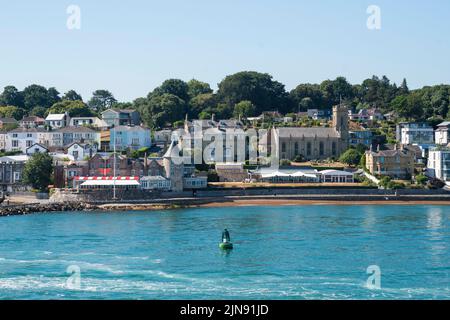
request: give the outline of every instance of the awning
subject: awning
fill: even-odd
[[[81,187],[94,186],[139,186],[140,184],[138,181],[134,180],[87,180],[80,185]]]

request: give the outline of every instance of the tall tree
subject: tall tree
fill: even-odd
[[[61,99],[59,95],[60,93],[54,87],[50,87],[47,91],[48,97],[48,104],[51,105],[52,105],[60,101],[61,101]]]
[[[166,94],[169,94],[174,95],[187,102],[189,101],[189,96],[188,92],[189,88],[187,83],[179,79],[170,79],[165,81],[164,81],[161,86],[157,87],[154,91],[149,94],[148,98],[150,99],[155,96]]]
[[[192,99],[197,96],[201,94],[211,94],[213,91],[208,83],[202,82],[195,79],[192,79],[187,83],[188,87],[188,94],[190,99]]]
[[[23,170],[23,180],[25,184],[31,185],[33,189],[37,189],[39,191],[44,192],[48,190],[48,187],[51,183],[52,179],[53,165],[53,161],[51,156],[46,153],[35,153],[26,163]]]
[[[149,99],[147,102],[140,105],[141,114],[144,121],[149,127],[154,128],[159,128],[183,119],[186,111],[186,102],[175,95],[166,93],[161,95],[157,95]]]
[[[82,96],[79,94],[74,90],[69,90],[69,91],[65,93],[62,99],[62,100],[75,101],[83,101]]]
[[[284,85],[279,82],[273,80],[271,75],[250,71],[246,71],[227,76],[218,86],[218,99],[233,109],[234,105],[242,101],[247,100],[255,105],[257,114],[263,111],[276,110],[283,112],[289,112],[292,106],[287,93],[286,93]]]
[[[51,107],[47,110],[47,114],[51,113],[55,113],[59,114],[63,113],[68,112],[69,116],[72,117],[88,117],[93,116],[93,113],[91,109],[85,104],[81,101],[80,100],[74,101],[63,100],[63,101],[56,103]]]
[[[92,109],[97,112],[101,112],[112,107],[115,102],[117,102],[112,93],[107,90],[95,90],[92,97],[88,102],[88,106]]]
[[[27,87],[23,90],[24,101],[24,105],[25,109],[30,110],[35,107],[39,106],[47,108],[51,106],[51,101],[49,96],[48,91],[45,87],[38,85],[34,84]]]
[[[243,117],[247,117],[254,116],[256,112],[256,108],[252,103],[251,101],[242,101],[235,105],[234,110],[234,114],[235,118]]]
[[[22,108],[24,107],[23,94],[16,87],[12,86],[6,86],[0,96],[0,105],[7,106],[14,106]]]

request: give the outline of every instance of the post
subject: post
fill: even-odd
[[[114,140],[113,157],[114,155],[113,164],[114,168],[113,169],[113,200],[117,200],[116,195],[116,137],[114,132]]]

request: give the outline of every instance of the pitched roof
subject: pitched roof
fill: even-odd
[[[14,123],[12,124],[18,123],[16,122],[18,121],[13,118],[0,118],[0,122],[5,123]]]
[[[336,137],[340,137],[339,133],[333,128],[318,127],[306,128],[301,128],[299,127],[295,128],[291,128],[283,127],[281,128],[276,128],[279,138],[290,138],[288,137],[297,138],[312,138],[316,137],[321,138]]]
[[[66,133],[75,132],[84,132],[89,133],[96,132],[96,131],[90,128],[82,126],[70,126],[68,127],[64,127],[56,130],[53,132],[59,132],[63,133],[68,132]]]
[[[36,132],[36,133],[43,132],[47,132],[46,130],[39,128],[17,128],[10,131],[8,132],[11,133],[22,133],[27,132],[31,133]]]
[[[46,118],[45,120],[48,121],[60,121],[65,119],[63,118],[67,115],[65,114],[49,114]]]

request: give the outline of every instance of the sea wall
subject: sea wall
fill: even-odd
[[[27,214],[43,212],[53,212],[76,211],[84,211],[88,212],[91,211],[98,210],[98,207],[94,205],[86,203],[79,203],[72,202],[70,203],[54,203],[42,204],[36,203],[20,205],[2,206],[0,208],[0,216],[26,215]]]

